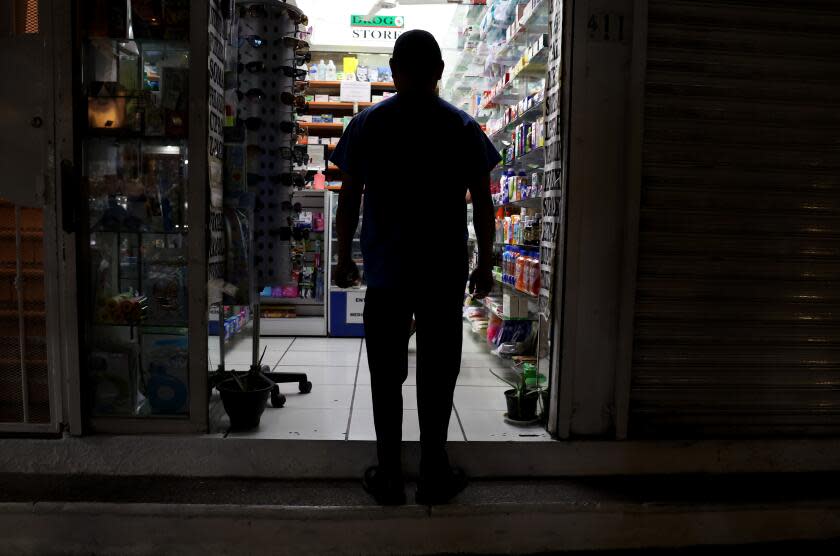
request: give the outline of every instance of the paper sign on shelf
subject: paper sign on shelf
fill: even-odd
[[[363,315],[365,300],[366,290],[354,291],[356,290],[349,290],[346,294],[346,324],[363,324]]]
[[[344,80],[340,82],[340,102],[371,102],[371,82],[351,81]]]
[[[307,145],[307,155],[309,159],[308,165],[308,169],[313,170],[319,170],[326,171],[326,161],[325,157],[326,145]]]

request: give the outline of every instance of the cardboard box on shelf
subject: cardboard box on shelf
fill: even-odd
[[[333,145],[337,145],[340,139],[340,137],[331,137],[330,140],[330,144]]]
[[[340,102],[340,96],[336,95],[330,95],[329,98],[329,102]]]
[[[329,95],[321,94],[316,94],[315,97],[315,102],[329,102]]]
[[[320,144],[320,139],[318,136],[310,135],[307,138],[307,144],[312,145],[316,145]]]

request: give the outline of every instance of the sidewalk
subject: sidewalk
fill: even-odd
[[[286,481],[153,477],[125,477],[0,475],[0,554],[403,554],[530,554],[571,550],[665,548],[768,542],[840,539],[840,476],[829,474],[765,474],[761,475],[611,477],[568,480],[477,481],[451,505],[430,508],[413,505],[396,508],[375,507],[355,481]]]

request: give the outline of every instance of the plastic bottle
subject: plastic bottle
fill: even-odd
[[[325,190],[325,175],[319,170],[315,175],[313,179],[313,190]]]
[[[317,66],[317,70],[318,80],[326,80],[326,75],[327,67],[324,60],[322,58]]]
[[[523,252],[516,260],[515,275],[515,288],[521,291],[525,289],[525,277],[527,257],[527,253]]]
[[[521,200],[527,198],[526,189],[527,191],[528,181],[527,174],[524,170],[520,170],[518,174],[517,199],[515,200]]]
[[[331,81],[335,81],[337,78],[337,69],[334,60],[330,59],[327,66],[326,71],[326,80]]]
[[[319,77],[318,72],[318,67],[315,63],[311,63],[313,64],[309,67],[308,75],[307,76],[308,80],[318,80]]]
[[[530,293],[533,295],[539,295],[540,291],[541,283],[541,268],[539,256],[539,252],[533,252],[533,265],[531,281],[530,286]]]

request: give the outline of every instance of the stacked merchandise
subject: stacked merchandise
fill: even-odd
[[[496,209],[495,268],[496,289],[482,301],[467,299],[464,314],[472,329],[486,339],[492,352],[513,362],[517,370],[525,369],[516,362],[534,359],[539,323],[537,315],[541,276],[539,245],[541,235],[544,156],[546,129],[544,109],[548,32],[548,0],[489,0],[477,15],[467,12],[458,43],[465,48],[444,87],[443,96],[475,116],[499,150],[504,160],[491,174],[491,192]],[[473,40],[476,27],[478,31],[477,42]],[[477,261],[473,253],[473,267]]]

